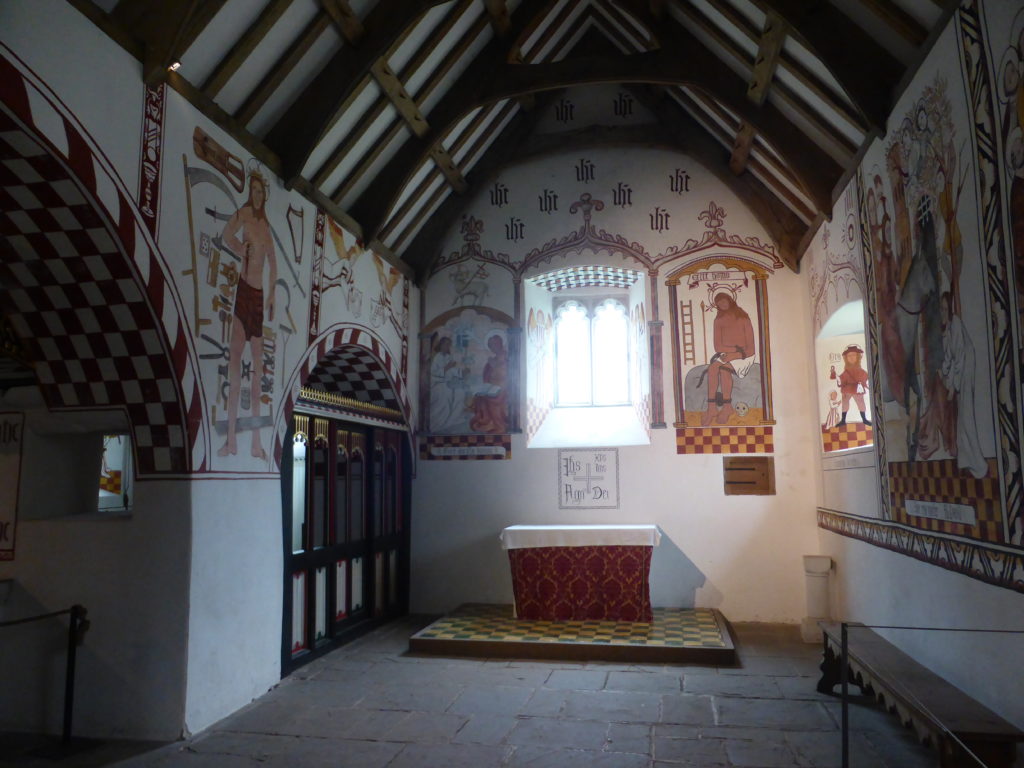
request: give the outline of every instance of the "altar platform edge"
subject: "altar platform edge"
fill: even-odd
[[[514,658],[569,661],[604,661],[626,663],[668,663],[726,666],[736,664],[735,644],[726,618],[716,609],[655,608],[653,623],[606,621],[536,621],[513,618],[511,605],[465,604],[411,636],[408,649],[413,653],[491,658]]]

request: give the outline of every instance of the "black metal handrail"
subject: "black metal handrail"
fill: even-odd
[[[19,619],[0,622],[0,629],[57,617],[67,614],[70,616],[67,651],[62,736],[62,742],[66,744],[70,743],[73,716],[74,686],[76,662],[76,650],[78,646],[83,644],[85,634],[91,624],[87,618],[87,609],[80,605],[76,604],[66,609]]]
[[[959,632],[997,634],[1024,634],[1024,630],[986,629],[970,628],[906,626],[894,625],[871,625],[859,623],[841,622],[840,651],[841,717],[841,768],[846,768],[850,765],[849,750],[849,735],[848,692],[849,680],[848,629],[881,629],[938,632]],[[951,738],[963,750],[964,756],[970,758],[979,768],[987,768],[986,764],[954,733],[944,726],[938,718],[933,715],[924,703],[909,691],[903,691],[908,697],[913,699],[917,708],[923,713],[930,715],[935,722],[939,723],[947,737]]]

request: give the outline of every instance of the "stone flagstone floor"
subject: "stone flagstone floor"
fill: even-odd
[[[649,768],[741,766],[759,768],[798,766],[825,768],[840,766],[839,701],[816,693],[820,647],[801,643],[794,625],[735,624],[740,666],[728,667],[482,660],[407,655],[407,637],[428,622],[410,617],[395,622],[304,667],[258,700],[194,737],[115,763],[125,768],[247,768],[251,766],[302,768],[477,768],[530,766],[534,768]],[[860,768],[912,768],[937,765],[937,754],[920,745],[893,717],[869,706],[851,706],[851,764]]]

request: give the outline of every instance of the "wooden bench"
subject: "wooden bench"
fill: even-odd
[[[941,768],[977,765],[948,734],[953,733],[990,768],[1011,768],[1015,763],[1016,743],[1024,741],[1024,732],[922,665],[872,630],[850,622],[848,632],[849,680],[867,694],[874,694],[889,710],[897,713],[904,725],[912,725],[921,741],[928,740],[939,750]],[[821,667],[823,674],[817,686],[819,693],[831,694],[840,680],[841,625],[837,622],[820,622],[824,633],[824,657]]]

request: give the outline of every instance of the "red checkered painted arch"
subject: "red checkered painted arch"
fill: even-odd
[[[314,368],[305,382],[304,386],[338,394],[364,403],[380,405],[396,410],[402,410],[388,375],[382,366],[369,351],[360,347],[348,346],[332,349]]]
[[[324,331],[307,350],[301,362],[293,374],[287,397],[275,423],[275,458],[279,467],[283,452],[283,442],[300,387],[309,386],[335,392],[361,401],[393,408],[401,412],[407,425],[412,426],[411,409],[396,360],[381,339],[364,327],[341,324]]]
[[[166,265],[125,185],[97,145],[63,103],[6,48],[0,45],[0,236],[5,242],[0,274],[2,310],[31,353],[42,392],[50,408],[123,408],[131,421],[136,451],[136,471],[140,477],[188,472],[203,462],[201,402],[195,363]]]

